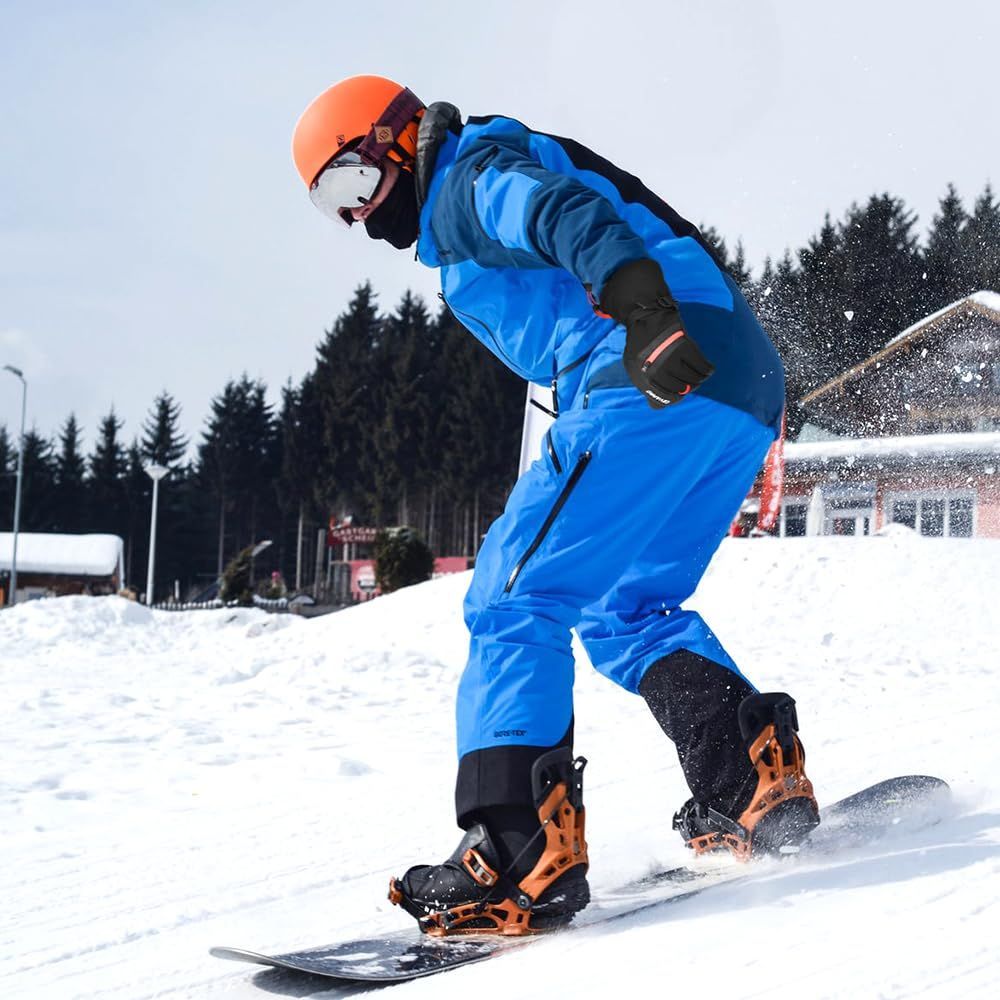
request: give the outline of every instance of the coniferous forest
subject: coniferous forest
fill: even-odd
[[[90,454],[83,453],[81,429],[72,413],[66,416],[54,441],[26,430],[21,530],[114,533],[125,539],[127,579],[132,584],[145,580],[151,491],[143,466],[152,461],[171,470],[160,489],[156,571],[158,594],[178,583],[184,597],[209,585],[238,551],[263,538],[274,543],[259,559],[260,578],[276,569],[293,585],[299,537],[303,536],[302,584],[312,583],[320,533],[330,517],[352,515],[355,525],[414,527],[437,554],[474,556],[482,533],[501,509],[516,476],[525,386],[479,345],[444,308],[436,312],[408,292],[390,311],[380,310],[375,289],[362,285],[319,341],[314,366],[299,384],[281,387],[279,403],[268,402],[268,386],[245,376],[224,386],[212,400],[198,441],[188,442],[179,431],[179,406],[166,389],[154,400],[140,429],[127,429],[112,410],[102,419]],[[807,245],[751,272],[740,241],[731,246],[713,226],[703,228],[780,350],[787,368],[789,437],[795,437],[804,419],[797,403],[806,393],[868,356],[921,317],[979,289],[1000,290],[1000,206],[989,184],[969,207],[950,184],[923,240],[918,239],[917,218],[900,199],[884,192],[852,206],[836,223],[827,216]],[[0,530],[11,531],[17,448],[11,429],[0,426]]]

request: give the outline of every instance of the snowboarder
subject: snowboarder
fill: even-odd
[[[487,533],[465,602],[471,652],[458,691],[457,819],[466,836],[444,864],[417,865],[392,882],[390,896],[432,933],[536,931],[564,923],[589,901],[582,796],[582,758],[574,761],[571,630],[576,629],[596,670],[644,699],[676,749],[692,796],[674,817],[674,827],[696,852],[727,848],[740,859],[799,842],[819,820],[790,696],[757,693],[700,615],[684,608],[751,486],[781,420],[785,388],[780,360],[737,287],[698,230],[638,180],[573,140],[543,134],[505,116],[463,118],[451,103],[423,104],[410,90],[382,77],[360,76],[341,81],[313,100],[295,127],[292,156],[315,206],[344,228],[356,226],[402,250],[416,244],[418,260],[441,271],[442,294],[455,316],[503,362],[527,380],[551,387],[554,416],[541,456],[516,483],[503,514]]]

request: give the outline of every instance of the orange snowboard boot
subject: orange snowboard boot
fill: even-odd
[[[697,854],[726,848],[741,862],[762,854],[793,853],[819,823],[819,814],[811,783],[804,771],[805,752],[797,734],[798,726],[794,700],[785,693],[753,694],[741,702],[738,713],[740,729],[752,767],[731,808],[717,808],[691,799],[674,815],[673,826]]]
[[[541,756],[532,768],[532,784],[540,828],[532,839],[545,837],[541,853],[531,870],[518,880],[503,868],[494,838],[483,822],[472,825],[450,858],[440,865],[420,865],[410,868],[402,878],[390,880],[389,899],[417,919],[421,931],[436,936],[459,934],[529,934],[565,926],[591,899],[586,875],[588,864],[582,797],[582,774],[585,758],[573,759],[568,748],[559,748]]]

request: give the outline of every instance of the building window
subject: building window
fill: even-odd
[[[918,500],[897,500],[892,503],[891,508],[890,520],[895,523],[900,523],[914,530],[917,528],[918,506]]]
[[[783,502],[780,524],[780,537],[804,537],[806,533],[806,521],[808,504],[804,502],[787,501]]]
[[[931,537],[943,537],[944,533],[945,512],[945,500],[938,498],[925,498],[921,501],[920,522],[920,534]]]
[[[948,534],[953,537],[973,537],[973,499],[969,497],[953,497],[948,500],[948,515],[949,529]]]
[[[927,537],[972,537],[974,533],[975,493],[968,491],[929,491],[921,493],[902,493],[888,496],[886,507],[889,521],[905,525]]]
[[[917,530],[917,500],[896,500],[889,506],[889,520],[896,524],[904,524],[915,531]]]

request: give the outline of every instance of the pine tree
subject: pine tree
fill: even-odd
[[[439,482],[461,518],[459,554],[475,555],[483,523],[498,514],[516,478],[525,389],[525,382],[508,370],[494,357],[449,313],[443,312],[439,320],[445,337],[442,364],[448,387],[442,398],[441,420],[437,433]],[[443,551],[443,546],[431,544],[436,551]]]
[[[987,184],[982,194],[977,198],[972,214],[964,230],[962,240],[964,255],[969,263],[969,277],[972,290],[991,290],[1000,292],[1000,206],[994,197],[991,185]]]
[[[6,426],[0,424],[0,532],[7,532],[12,530],[16,479],[16,471],[17,451],[16,446],[7,432]]]
[[[146,461],[173,469],[178,468],[186,452],[188,443],[181,435],[178,428],[180,413],[180,406],[165,390],[155,399],[152,410],[143,426],[143,437],[141,443],[142,454]]]
[[[87,522],[85,481],[86,467],[85,460],[81,452],[80,430],[74,415],[70,414],[60,432],[59,453],[55,460],[55,512],[56,530],[67,533],[80,533]]]
[[[113,409],[101,420],[94,450],[89,459],[89,473],[87,481],[88,501],[88,522],[91,530],[102,533],[113,533],[125,538],[128,532],[128,516],[124,481],[127,469],[125,450],[119,441],[118,435],[123,426]]]
[[[183,461],[189,443],[179,431],[180,406],[165,390],[154,401],[153,407],[142,429],[141,451],[144,466],[153,463],[168,468],[169,474],[160,481],[158,492],[158,510],[155,595],[163,595],[174,579],[186,579],[187,563],[193,547],[196,552],[197,526],[192,522],[191,511],[197,500],[196,491],[192,491],[189,472]]]
[[[370,445],[371,425],[378,419],[379,382],[385,375],[377,366],[381,321],[377,314],[374,294],[369,282],[357,289],[345,313],[339,316],[319,347],[314,380],[322,426],[322,461],[317,480],[316,502],[320,509],[331,514],[353,514],[360,524],[369,518],[375,489],[372,464],[365,459],[365,449]]]
[[[20,528],[25,531],[50,532],[56,530],[57,518],[56,489],[56,461],[53,456],[53,445],[33,429],[25,433],[24,443],[22,496]]]
[[[390,531],[380,531],[375,544],[376,578],[379,586],[384,594],[431,579],[434,567],[434,556],[432,551],[420,536],[410,528],[403,527]]]
[[[919,292],[921,268],[916,238],[912,231],[916,220],[901,200],[884,193],[870,197],[863,209],[852,205],[841,228],[845,260],[844,277],[845,291],[853,306],[854,316],[843,344],[842,369],[862,361],[923,315]]]
[[[278,502],[286,528],[281,537],[288,538],[287,551],[295,554],[291,559],[282,559],[286,579],[294,579],[297,590],[303,583],[303,561],[307,553],[301,549],[307,545],[304,533],[306,520],[315,514],[313,500],[316,487],[315,480],[321,460],[322,443],[321,434],[322,420],[319,408],[314,376],[310,374],[305,377],[297,389],[290,384],[282,390],[282,405],[278,420],[280,439],[280,470],[277,482]]]
[[[974,291],[969,257],[963,252],[966,241],[965,230],[969,220],[954,184],[949,183],[945,196],[940,200],[938,213],[934,216],[926,249],[923,255],[923,272],[925,276],[923,283],[922,311],[926,313],[938,310]]]
[[[440,405],[440,401],[429,396],[427,389],[432,382],[429,346],[429,322],[425,305],[407,290],[394,314],[383,322],[378,361],[383,376],[380,386],[379,420],[374,429],[371,457],[374,461],[373,477],[375,485],[374,513],[377,525],[408,524],[410,519],[409,503],[425,479],[429,427],[434,409]]]
[[[851,326],[856,304],[846,283],[846,256],[842,236],[827,214],[818,234],[810,239],[806,247],[799,250],[799,284],[797,305],[799,314],[797,363],[790,365],[790,381],[795,387],[790,396],[798,398],[839,374],[843,367],[843,344],[851,335]]]
[[[198,474],[218,503],[219,521],[217,548],[217,571],[221,577],[225,561],[226,516],[233,509],[241,447],[246,443],[239,439],[238,392],[236,384],[230,381],[225,387],[221,396],[212,399],[208,429],[203,433],[204,441],[199,447]]]
[[[750,285],[747,296],[750,304],[781,357],[786,370],[786,393],[790,436],[796,435],[799,424],[792,403],[800,397],[815,376],[815,366],[804,334],[801,310],[800,274],[795,267],[790,251],[786,251],[775,267],[770,258],[766,258],[760,279]]]
[[[727,270],[731,272],[731,264],[726,242],[715,226],[703,224],[699,226],[699,230],[704,240],[713,248],[719,261]]]
[[[293,510],[310,500],[314,475],[320,459],[320,415],[315,387],[315,377],[310,373],[296,389],[290,383],[282,389],[282,402],[278,420],[281,443],[281,464],[279,493],[282,505]]]
[[[232,526],[236,550],[256,542],[258,518],[267,502],[275,498],[271,488],[277,476],[276,429],[270,406],[266,401],[266,388],[262,382],[252,382],[245,373],[239,381],[227,383],[221,395],[212,400],[209,423],[199,447],[198,475],[216,500],[219,519],[216,570],[220,575],[224,564],[227,514],[236,514],[235,522]]]
[[[145,588],[148,543],[149,521],[151,510],[152,482],[144,470],[146,463],[138,441],[134,440],[127,450],[125,475],[123,482],[127,512],[125,542],[126,564],[126,578],[131,586],[140,592]]]
[[[730,274],[737,285],[745,295],[752,284],[752,275],[746,260],[745,251],[742,239],[737,241],[735,254],[729,263]]]

